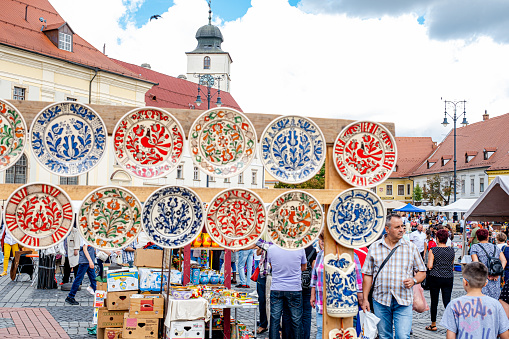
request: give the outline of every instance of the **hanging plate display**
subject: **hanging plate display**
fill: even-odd
[[[385,226],[385,209],[380,198],[373,192],[365,189],[353,188],[344,191],[337,196],[330,205],[327,218],[327,225],[332,236],[340,245],[351,248],[357,248],[369,245],[380,237]]]
[[[319,172],[325,160],[325,139],[323,134],[317,125],[309,119],[303,117],[293,116],[282,116],[272,121],[265,129],[260,140],[260,157],[265,169],[277,180],[287,183],[302,183],[312,178],[315,174]]]
[[[333,153],[333,159],[336,169],[341,177],[348,183],[354,186],[373,187],[385,181],[391,174],[396,164],[397,154],[397,148],[395,140],[391,133],[382,125],[374,122],[364,121],[358,121],[347,126],[340,132],[335,141]]]
[[[26,124],[22,116],[16,107],[6,101],[0,99],[0,171],[3,171],[14,165],[22,155],[26,144],[26,133],[27,131]]]
[[[47,170],[60,176],[77,176],[88,172],[97,165],[105,153],[107,132],[106,127],[102,119],[94,110],[87,106],[76,102],[59,102],[46,107],[34,118],[30,130],[30,140],[36,160]]]
[[[323,224],[323,212],[321,206],[313,196],[303,191],[295,190],[281,194],[273,201],[268,210],[268,234],[274,244],[284,249],[291,250],[296,250],[308,247],[317,239],[322,230]]]
[[[151,240],[159,246],[167,248],[179,248],[187,245],[194,241],[202,230],[204,219],[204,209],[203,204],[199,197],[195,192],[188,188],[179,186],[166,186],[155,191],[148,197],[143,206],[142,217],[143,228]]]
[[[98,188],[85,197],[77,214],[77,220],[78,232],[88,244],[98,249],[111,250],[115,250],[125,248],[136,239],[141,230],[141,204],[133,193],[124,188],[112,186]]]
[[[239,189],[235,188],[225,190],[216,195],[207,208],[206,223],[206,229],[212,240],[224,248],[235,250],[245,248],[256,243],[261,236],[265,229],[267,217],[265,208],[262,200],[257,194],[247,189]]]
[[[181,160],[183,152],[183,144],[185,137],[183,129],[179,122],[169,113],[159,108],[151,107],[144,107],[135,109],[127,113],[117,124],[113,132],[114,146],[114,152],[117,162],[129,173],[137,177],[145,179],[150,179],[164,177],[177,167]]]
[[[213,108],[200,115],[194,122],[190,130],[189,139],[189,146],[192,158],[195,165],[208,175],[216,177],[225,178],[231,177],[239,174],[245,170],[253,160],[255,152],[257,139],[255,130],[251,122],[241,113],[231,108]]]
[[[43,249],[52,247],[64,240],[70,232],[73,225],[73,212],[70,198],[64,191],[57,187],[49,184],[39,183],[31,183],[23,186],[14,191],[8,199],[5,208],[4,221],[10,235],[22,246],[34,249]]]

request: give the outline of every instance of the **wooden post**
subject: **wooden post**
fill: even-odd
[[[343,191],[352,187],[343,180],[339,175],[335,167],[333,160],[333,146],[329,145],[327,148],[327,155],[325,163],[325,189],[337,190],[336,195]],[[324,210],[324,217],[325,221],[324,226],[324,256],[328,254],[338,252],[339,254],[346,253],[350,254],[353,259],[353,250],[342,246],[338,245],[329,232],[327,225],[327,216],[329,205],[326,203]],[[329,332],[334,329],[341,329],[341,318],[336,318],[328,316],[326,309],[326,290],[324,285],[323,297],[324,302],[323,317],[323,338],[329,338]],[[353,327],[353,317],[343,318],[343,328]],[[325,271],[324,273],[324,283],[325,285]]]

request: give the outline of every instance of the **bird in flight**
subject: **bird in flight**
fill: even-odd
[[[152,19],[156,19],[156,20],[163,17],[160,16],[162,15],[154,15],[150,17],[150,22]]]

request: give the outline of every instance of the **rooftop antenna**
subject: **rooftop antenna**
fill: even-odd
[[[207,0],[209,8],[209,12],[208,10],[209,15],[208,19],[209,23],[210,26],[211,24],[211,12],[212,14],[211,7],[211,1],[213,0]]]

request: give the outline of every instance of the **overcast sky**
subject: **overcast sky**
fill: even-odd
[[[451,129],[442,127],[444,105],[440,98],[451,100],[467,100],[466,110],[469,123],[480,121],[485,109],[492,117],[509,113],[509,1],[505,0],[290,0],[213,0],[213,22],[220,27],[224,38],[223,50],[229,52],[233,60],[231,71],[231,93],[246,113],[296,114],[317,117],[360,119],[395,122],[397,136],[431,136],[439,143]],[[208,9],[206,0],[49,0],[77,33],[101,51],[106,43],[106,55],[135,64],[150,63],[153,70],[174,76],[186,73],[186,52],[193,50],[197,44],[194,36],[198,28],[207,23]],[[152,14],[160,14],[163,19],[148,21]]]

